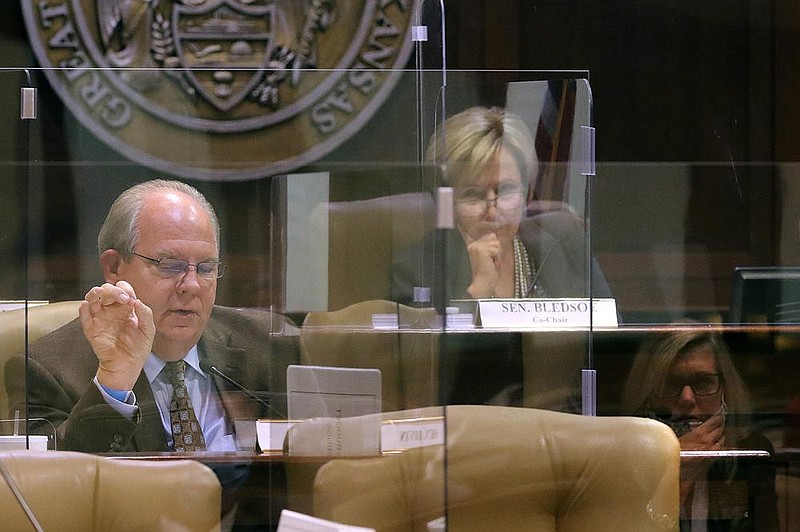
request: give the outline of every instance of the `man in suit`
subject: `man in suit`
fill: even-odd
[[[285,383],[285,367],[298,359],[295,328],[283,318],[266,312],[238,310],[215,306],[217,280],[225,269],[219,258],[219,226],[213,208],[195,188],[176,181],[155,180],[131,187],[114,202],[98,236],[98,249],[105,282],[88,290],[78,312],[81,317],[30,346],[25,394],[25,361],[21,357],[10,362],[6,374],[12,408],[24,412],[27,404],[28,417],[48,420],[32,426],[34,431],[45,432],[49,423],[56,427],[58,449],[90,452],[177,451],[228,451],[237,450],[236,420],[271,416],[263,406],[208,370],[210,364],[251,390],[279,396]],[[164,368],[175,361],[184,361],[186,392],[201,432],[190,436],[185,425],[175,433],[176,417],[172,382]],[[271,408],[282,410],[277,401]]]

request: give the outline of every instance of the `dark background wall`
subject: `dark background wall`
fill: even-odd
[[[594,183],[592,229],[595,249],[623,306],[643,310],[669,302],[653,302],[645,271],[660,267],[655,262],[680,256],[681,271],[674,274],[688,305],[699,308],[726,306],[731,269],[737,264],[776,264],[797,261],[796,211],[781,198],[794,197],[794,165],[800,156],[796,135],[800,104],[794,95],[800,81],[795,53],[800,35],[800,2],[755,1],[611,0],[460,0],[446,2],[446,55],[448,69],[588,70],[593,96],[593,122],[597,130],[598,176]],[[75,146],[86,147],[94,159],[85,163],[118,163],[121,158],[80,128],[43,82],[41,116],[33,139],[26,139],[24,127],[0,127],[0,161],[2,165],[0,204],[0,252],[12,266],[0,285],[4,299],[29,294],[54,299],[79,296],[84,288],[73,273],[81,261],[73,252],[79,224],[74,215],[81,201],[103,203],[123,188],[133,174],[142,179],[154,172],[122,163],[104,184],[104,194],[75,189],[74,175],[90,166],[73,163]],[[221,214],[227,226],[261,228],[269,225],[262,207],[271,200],[268,179],[234,184],[201,183],[199,188],[229,205]],[[387,101],[364,131],[328,157],[331,161],[381,161],[372,141],[395,116],[405,114],[414,94],[401,93]],[[34,66],[17,1],[0,5],[0,65]],[[270,260],[231,239],[229,254],[240,257],[233,273],[237,278],[269,278]],[[1,123],[14,124],[19,73],[0,72]],[[258,286],[246,281],[221,296],[234,302],[268,304],[271,287],[262,280]],[[370,186],[362,175],[335,190],[341,196],[371,195],[383,185]],[[17,163],[25,157],[18,150],[28,143],[47,160],[30,176]],[[21,213],[31,193],[41,200],[42,209],[33,220]],[[698,292],[691,289],[691,277],[714,277],[711,287]],[[409,142],[401,159],[413,160],[418,147]],[[35,250],[31,265],[23,250]],[[663,205],[672,197],[676,213]],[[20,239],[27,229],[34,240]],[[270,246],[265,236],[260,249]]]

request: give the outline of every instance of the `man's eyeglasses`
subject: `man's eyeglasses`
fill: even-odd
[[[459,214],[465,217],[481,217],[487,212],[490,205],[493,204],[498,210],[509,211],[518,209],[522,204],[522,190],[520,186],[516,184],[509,184],[505,185],[501,184],[497,190],[494,198],[488,198],[486,190],[478,187],[472,187],[466,188],[458,192],[455,201]]]
[[[163,258],[157,259],[145,256],[132,251],[132,254],[155,265],[157,270],[165,277],[179,277],[185,274],[188,270],[190,266],[195,268],[197,275],[202,278],[210,280],[220,278],[223,274],[226,268],[225,264],[219,261],[206,261],[195,264],[190,263],[185,260],[174,258]]]
[[[695,396],[709,396],[718,393],[720,389],[720,378],[718,374],[701,374],[677,378],[668,378],[663,387],[660,394],[656,393],[659,398],[671,398],[678,397],[682,392],[685,386],[690,386]]]

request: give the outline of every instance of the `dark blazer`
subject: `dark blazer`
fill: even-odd
[[[581,219],[569,210],[562,209],[540,213],[522,220],[518,233],[535,271],[534,280],[542,297],[589,297],[589,281],[587,273],[587,261],[588,251],[585,228]],[[430,235],[420,244],[410,247],[392,265],[392,299],[403,304],[412,303],[414,286],[431,287],[434,302],[453,299],[468,298],[467,289],[471,282],[471,268],[465,243],[457,229]],[[596,260],[591,258],[592,269],[591,290],[594,297],[611,297],[611,292]],[[442,286],[446,287],[447,293],[442,293]],[[444,283],[434,280],[445,279]]]
[[[29,418],[44,418],[48,422],[32,421],[32,432],[47,434],[50,422],[56,428],[58,449],[88,452],[105,452],[168,451],[166,435],[146,375],[142,372],[134,387],[140,414],[135,420],[127,420],[107,404],[92,381],[97,369],[97,359],[83,333],[79,320],[74,320],[30,345],[27,372],[28,394],[25,393],[25,359],[21,356],[12,358],[6,365],[6,382],[12,411],[25,412],[27,398]],[[285,414],[285,374],[287,366],[299,361],[296,328],[284,318],[266,311],[236,309],[215,306],[206,329],[199,342],[199,356],[244,386],[259,393],[268,392],[273,407]],[[275,417],[226,381],[212,374],[229,420]]]
[[[775,481],[777,466],[768,460],[725,458],[716,461],[710,468],[706,478],[709,483],[708,494],[708,509],[709,517],[703,524],[709,532],[736,532],[740,531],[777,532],[780,528],[778,518],[778,504]],[[774,454],[773,445],[761,432],[755,431],[737,443],[735,448],[765,450]],[[680,530],[690,532],[693,524],[692,520],[681,517]]]

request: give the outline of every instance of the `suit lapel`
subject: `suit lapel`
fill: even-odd
[[[231,346],[230,334],[227,329],[222,327],[212,319],[200,341],[199,357],[215,366],[220,372],[244,386],[248,386],[247,357],[242,349]],[[230,420],[245,419],[255,419],[259,417],[259,407],[254,401],[224,379],[212,373],[211,377],[218,392],[227,415]]]
[[[137,449],[143,450],[166,451],[170,450],[168,445],[166,436],[159,411],[157,406],[149,383],[147,377],[142,371],[133,389],[137,399],[141,416],[139,426],[133,438]]]
[[[212,318],[199,342],[199,358],[212,364],[224,374],[246,386],[248,381],[246,363],[247,357],[242,349],[230,346],[230,333]],[[140,424],[134,436],[136,449],[143,449],[155,451],[170,451],[158,408],[146,375],[142,371],[134,387],[141,416]],[[231,422],[238,419],[257,419],[260,414],[258,406],[244,394],[217,375],[211,374],[211,378],[218,392],[227,416]]]

